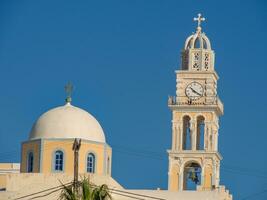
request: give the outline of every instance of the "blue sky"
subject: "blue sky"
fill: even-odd
[[[198,1],[194,0],[174,1],[153,0],[75,1],[66,0],[58,1],[23,1],[1,0],[0,5],[0,83],[1,87],[0,110],[0,162],[18,162],[20,158],[20,142],[26,140],[32,125],[39,115],[51,108],[64,104],[64,84],[71,79],[76,88],[73,97],[73,104],[87,110],[97,118],[105,131],[108,143],[113,147],[113,177],[124,186],[130,188],[166,188],[168,163],[166,150],[171,146],[171,114],[167,106],[167,95],[175,95],[175,70],[179,69],[180,61],[180,53],[186,38],[195,30],[196,24],[192,19],[199,11],[207,18],[202,28],[209,38],[216,55],[216,70],[220,77],[218,84],[218,91],[225,108],[225,115],[220,119],[219,148],[223,158],[221,169],[221,183],[226,185],[234,195],[235,199],[241,199],[255,193],[260,194],[250,199],[259,200],[267,198],[267,193],[261,193],[267,186],[267,163],[266,148],[267,144],[266,119],[267,104],[266,100],[267,72],[266,58],[267,34],[267,4],[264,0],[246,1],[229,0],[221,1],[208,0]]]

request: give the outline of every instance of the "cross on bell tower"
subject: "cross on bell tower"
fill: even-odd
[[[201,31],[201,25],[200,27],[202,20],[204,23],[205,19],[203,16],[202,18],[200,13],[199,13],[197,18],[195,17],[194,16],[193,20],[198,22],[197,30],[200,31]]]
[[[180,69],[176,71],[176,97],[169,97],[168,106],[172,112],[172,145],[170,150],[168,150],[169,158],[168,186],[169,190],[178,191],[191,189],[200,190],[211,190],[219,186],[220,174],[220,161],[222,158],[218,151],[218,140],[219,118],[223,113],[223,105],[217,94],[217,84],[218,76],[214,68],[214,53],[208,38],[201,30],[201,24],[205,19],[200,14],[193,20],[198,22],[197,31],[186,39],[184,48],[182,50],[182,60]]]

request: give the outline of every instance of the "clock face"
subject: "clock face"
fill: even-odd
[[[190,98],[192,100],[196,100],[203,96],[204,89],[203,88],[201,84],[197,82],[193,82],[189,84],[186,88],[185,92],[188,98]]]

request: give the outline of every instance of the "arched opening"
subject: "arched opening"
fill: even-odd
[[[188,116],[184,116],[183,119],[183,150],[191,150],[192,148],[191,140],[190,125],[190,117]]]
[[[63,171],[64,159],[64,155],[62,151],[58,150],[55,152],[54,159],[54,171],[58,171],[59,172]]]
[[[198,37],[197,37],[194,44],[194,48],[201,48],[201,39]]]
[[[89,153],[87,157],[87,173],[95,173],[95,155],[93,153]]]
[[[204,150],[204,144],[205,128],[205,118],[202,116],[198,116],[197,119],[197,134],[196,149],[199,150]]]
[[[33,172],[33,165],[34,159],[33,152],[29,152],[28,154],[27,165],[27,172],[29,173]]]
[[[188,50],[186,49],[191,49],[193,45],[192,42],[193,44],[193,37],[189,37],[191,38],[188,38],[185,44],[185,49]]]
[[[186,165],[185,164],[184,171],[184,182],[183,189],[186,190],[196,190],[198,185],[202,184],[201,183],[201,167],[198,163],[194,162],[191,162]]]

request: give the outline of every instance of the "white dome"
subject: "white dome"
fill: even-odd
[[[50,139],[55,138],[79,138],[98,142],[105,143],[105,136],[103,130],[98,122],[94,117],[84,110],[77,107],[73,106],[69,103],[65,104],[67,105],[62,106],[52,109],[40,116],[33,126],[29,138],[30,140],[42,138]]]

